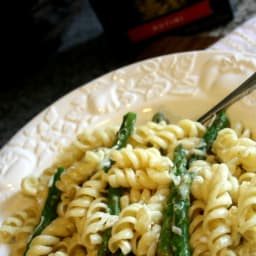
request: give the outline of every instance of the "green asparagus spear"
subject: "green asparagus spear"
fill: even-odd
[[[111,255],[111,254],[108,248],[108,242],[111,236],[111,228],[109,228],[105,230],[102,237],[102,242],[98,251],[98,256],[104,256]]]
[[[204,148],[205,151],[209,151],[210,150],[212,145],[216,138],[219,131],[224,128],[228,127],[230,125],[229,122],[228,118],[225,112],[223,111],[221,111],[216,117],[214,121],[211,126],[207,129],[207,131],[203,137],[204,143],[205,143]]]
[[[172,237],[171,232],[171,228],[170,230],[172,218],[171,217],[173,214],[173,209],[171,205],[172,202],[168,202],[163,212],[163,220],[158,243],[157,254],[159,256],[170,256],[172,255],[171,244]]]
[[[120,128],[118,132],[117,131],[116,139],[112,147],[115,149],[119,149],[125,146],[127,142],[127,140],[133,131],[134,129],[136,118],[136,113],[132,112],[128,112],[123,118],[123,120]]]
[[[163,121],[167,123],[168,125],[169,123],[169,121],[162,112],[156,112],[152,118],[152,121],[156,123],[159,123]]]
[[[184,175],[187,171],[186,166],[187,159],[186,158],[186,152],[182,145],[183,144],[179,144],[175,149],[174,154],[174,167],[173,171],[176,176],[180,176]]]
[[[135,125],[136,117],[136,113],[130,112],[124,116],[123,121],[119,130],[116,136],[116,139],[112,147],[113,148],[118,150],[125,146],[129,137],[133,131]],[[122,188],[114,188],[110,186],[109,185],[108,192],[108,207],[111,215],[118,215],[120,212],[120,199],[122,192]],[[110,238],[111,234],[111,228],[109,228],[103,233],[102,242],[98,252],[98,256],[103,256],[112,255],[109,250],[108,247],[108,242]],[[108,159],[104,164],[104,171],[107,172],[111,167],[113,163],[112,159]],[[122,255],[121,251],[119,250],[115,255],[117,256]]]
[[[173,255],[186,256],[190,256],[189,239],[189,234],[188,230],[189,226],[189,221],[188,212],[190,205],[190,187],[192,180],[192,176],[187,171],[186,167],[188,163],[185,152],[180,144],[175,150],[174,155],[174,175],[180,179],[180,182],[172,184],[170,188],[170,194],[165,208],[163,214],[163,222],[159,240],[157,254],[161,256],[168,256]],[[203,145],[198,149],[205,153],[210,151],[213,143],[216,138],[219,131],[224,128],[229,126],[229,121],[225,113],[226,112],[220,112],[203,137]],[[196,160],[205,158],[204,154],[199,154],[197,155],[193,155],[189,160],[189,162]]]
[[[133,131],[134,129],[136,118],[136,113],[132,112],[129,112],[125,115],[124,115],[122,123],[118,132],[117,133],[115,141],[112,146],[112,148],[117,149],[117,150],[125,146],[129,137]],[[103,164],[103,169],[106,173],[110,169],[113,164],[113,161],[110,159],[106,159]]]
[[[57,211],[56,213],[58,203],[60,199],[61,192],[59,190],[56,186],[56,182],[60,179],[61,174],[64,172],[64,168],[60,167],[61,168],[58,168],[56,172],[52,178],[51,183],[49,186],[49,189],[48,196],[41,214],[40,222],[39,223],[35,228],[31,236],[30,236],[28,241],[23,255],[26,256],[28,250],[32,241],[36,236],[40,235],[43,230],[57,217]]]
[[[120,197],[122,194],[122,188],[118,187],[119,188],[114,188],[110,186],[108,190],[108,205],[109,211],[111,215],[119,215],[121,207],[120,204]]]
[[[120,197],[122,193],[122,189],[120,188],[114,188],[110,186],[108,190],[108,205],[110,214],[114,215],[118,215],[120,212],[121,207],[120,206]],[[100,256],[111,255],[111,254],[108,248],[108,242],[111,236],[111,228],[109,228],[103,233],[102,242],[98,252],[98,256]]]
[[[188,228],[189,224],[188,211],[190,204],[190,190],[191,178],[186,169],[187,163],[186,153],[182,146],[183,145],[178,145],[175,150],[174,155],[174,166],[173,173],[177,178],[177,182],[171,184],[170,189],[170,193],[167,202],[167,204],[163,212],[163,221],[157,251],[157,255],[162,256],[168,256],[173,255],[186,256],[190,255]]]
[[[172,232],[171,247],[173,255],[180,256],[190,256],[189,237],[189,218],[188,213],[190,205],[190,187],[192,179],[190,174],[186,174],[181,178],[181,182],[178,186],[174,186],[172,194],[173,219],[172,220]]]
[[[162,112],[157,112],[153,115],[152,120],[153,122],[157,123],[166,122],[164,123],[169,124],[169,120],[166,117]],[[160,148],[159,147],[159,151],[161,152],[161,155],[165,155],[163,156],[167,155],[167,153],[166,149]],[[150,143],[148,143],[148,147],[152,147],[153,145]]]
[[[202,144],[198,149],[204,154],[194,154],[190,157],[189,162],[189,164],[196,160],[201,160],[205,159],[205,155],[206,153],[211,151],[211,149],[212,145],[216,138],[219,131],[224,128],[229,127],[229,120],[225,112],[224,111],[220,111],[213,122],[208,128],[202,139]]]
[[[188,212],[190,205],[190,187],[192,180],[192,176],[186,172],[187,161],[185,152],[179,144],[174,153],[174,162],[175,166],[174,171],[175,176],[180,177],[180,183],[177,185],[173,184],[170,189],[170,196],[168,200],[166,209],[164,213],[164,219],[160,237],[158,255],[169,255],[188,256],[190,255],[189,240],[189,221]],[[210,151],[213,143],[216,138],[219,131],[224,128],[229,126],[229,121],[225,113],[223,111],[218,114],[213,123],[212,123],[203,137],[203,145],[199,148],[204,154]],[[205,155],[197,154],[199,155],[194,155],[189,159],[189,163],[194,160],[200,159],[204,159]],[[172,229],[169,233],[165,228]]]

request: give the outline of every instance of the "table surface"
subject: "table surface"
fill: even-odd
[[[66,34],[62,46],[58,55],[57,55],[39,69],[31,73],[15,85],[7,84],[0,94],[0,148],[25,124],[46,107],[67,93],[95,78],[110,71],[136,61],[170,53],[204,49],[208,47],[224,36],[236,26],[244,21],[251,13],[256,4],[252,1],[239,1],[237,8],[239,11],[232,22],[224,26],[203,35],[199,34],[192,37],[183,37],[165,36],[152,40],[136,50],[132,49],[127,49],[124,51],[122,46],[114,45],[109,42],[102,32],[100,26],[92,12],[89,8],[85,8],[84,13],[74,21],[71,28]],[[81,24],[91,24],[90,29],[81,30]],[[79,24],[78,29],[74,29],[75,24]],[[249,7],[246,7],[249,3],[253,4]],[[87,7],[87,0],[85,2]]]

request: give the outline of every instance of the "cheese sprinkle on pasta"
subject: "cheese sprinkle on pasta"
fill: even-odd
[[[204,155],[199,149],[206,127],[199,123],[185,118],[176,124],[158,123],[149,122],[136,128],[130,137],[126,146],[119,150],[112,148],[117,130],[117,127],[98,128],[94,130],[86,131],[77,138],[71,149],[62,155],[54,165],[46,170],[38,177],[25,177],[21,186],[21,192],[31,203],[4,220],[1,225],[0,232],[1,242],[10,244],[11,255],[18,256],[23,254],[28,239],[39,220],[48,192],[48,185],[57,166],[63,166],[67,169],[56,184],[61,193],[61,199],[57,208],[57,218],[46,227],[41,234],[34,238],[27,253],[28,256],[47,255],[53,256],[96,255],[103,240],[103,234],[107,229],[111,230],[107,246],[111,253],[121,252],[125,255],[131,253],[135,255],[156,255],[157,246],[160,233],[164,209],[169,193],[169,188],[172,183],[179,185],[183,177],[173,175],[171,171],[173,167],[173,153],[176,146],[180,144],[189,152]],[[256,255],[256,139],[250,137],[250,132],[238,132],[244,130],[241,125],[235,124],[240,129],[225,128],[220,131],[212,146],[212,152],[206,156],[206,160],[197,160],[192,163],[188,171],[193,174],[193,180],[191,186],[191,206],[189,212],[189,221],[190,247],[193,256],[212,255]],[[110,214],[107,202],[107,192],[109,186],[122,189],[120,214],[116,215]],[[103,171],[104,162],[110,158],[112,164],[108,172]],[[172,232],[181,236],[180,227],[172,226]]]

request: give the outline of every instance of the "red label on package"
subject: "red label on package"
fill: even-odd
[[[164,17],[159,18],[159,19],[142,25],[128,30],[128,36],[131,41],[134,42],[140,41],[148,38],[158,34],[184,25],[201,18],[208,16],[213,13],[213,11],[210,5],[209,0],[206,0],[189,7],[177,12]]]

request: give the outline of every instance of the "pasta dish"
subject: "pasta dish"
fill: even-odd
[[[1,243],[10,244],[11,255],[41,256],[46,255],[52,256],[113,255],[217,255],[222,256],[245,255],[256,255],[256,140],[251,135],[250,130],[239,124],[229,124],[226,114],[222,113],[208,126],[192,120],[184,119],[175,124],[169,123],[163,115],[157,113],[152,120],[142,125],[135,125],[136,113],[129,112],[125,115],[120,128],[115,126],[86,130],[80,134],[71,146],[63,152],[53,165],[47,169],[38,177],[29,176],[24,178],[21,185],[21,193],[27,198],[29,203],[2,222],[0,230]]]

